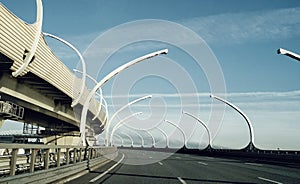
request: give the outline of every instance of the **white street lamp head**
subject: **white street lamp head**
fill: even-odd
[[[286,50],[282,48],[279,48],[277,51],[278,54],[280,54],[288,56],[299,61],[300,61],[300,55],[290,51]]]
[[[280,48],[277,50],[277,54],[283,54],[283,55],[288,53],[288,51],[282,48]]]

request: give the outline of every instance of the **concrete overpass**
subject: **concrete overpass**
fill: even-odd
[[[14,105],[15,109],[23,109],[23,113],[16,115],[7,113],[3,110],[0,114],[0,120],[11,119],[40,126],[45,128],[41,133],[46,136],[70,134],[71,131],[75,135],[79,135],[80,117],[82,106],[90,90],[85,87],[78,104],[72,108],[71,102],[79,96],[81,86],[73,84],[81,84],[82,80],[74,75],[54,54],[48,46],[42,33],[39,35],[37,47],[33,57],[26,68],[17,75],[12,74],[21,68],[24,63],[27,55],[30,54],[30,50],[34,41],[35,34],[38,30],[37,24],[28,24],[20,19],[12,13],[0,3],[0,69],[0,101],[8,107]],[[87,137],[93,138],[93,135],[100,134],[103,130],[102,128],[106,120],[103,107],[97,119],[92,122],[92,118],[97,114],[99,103],[96,99],[92,99],[87,118]]]

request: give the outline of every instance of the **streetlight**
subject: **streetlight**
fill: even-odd
[[[97,118],[101,111],[102,107],[102,101],[103,101],[105,106],[106,112],[104,120],[104,123],[108,116],[108,110],[107,103],[104,97],[103,98],[103,93],[101,88],[99,88],[99,90],[100,94],[96,93],[99,96],[100,100],[99,100],[100,102],[99,107],[97,112],[93,118],[92,120],[95,120]],[[85,74],[86,76],[87,77],[92,80],[96,85],[97,83],[97,82],[94,78],[87,74]],[[76,69],[73,69],[74,72],[77,72],[83,74],[83,72]]]
[[[132,117],[137,115],[142,114],[142,112],[139,112],[132,114],[126,117],[116,124],[113,129],[110,136],[110,141],[109,141],[111,145],[113,135],[116,130],[122,126],[125,121]]]
[[[183,111],[182,113],[187,115],[197,120],[197,122],[199,122],[206,130],[208,134],[208,141],[209,143],[207,148],[213,147],[212,146],[211,137],[209,129],[205,123],[197,117],[187,112]]]
[[[166,54],[168,53],[168,49],[163,49],[165,50],[162,50],[148,54],[133,60],[119,67],[111,72],[102,79],[91,91],[88,95],[84,104],[83,107],[81,115],[80,131],[81,135],[81,142],[85,147],[85,130],[87,115],[88,108],[90,104],[90,101],[97,90],[99,88],[104,84],[110,79],[122,71],[131,66],[145,60],[162,54]]]
[[[118,137],[121,141],[121,145],[125,144],[124,143],[124,142],[121,136],[117,134],[115,134],[114,137]]]
[[[182,133],[184,141],[183,139],[183,147],[185,147],[186,141],[186,137],[185,133],[182,129],[182,127],[181,129],[178,125],[167,120],[164,120],[165,122],[171,124],[172,125],[179,130],[180,130],[181,134]]]
[[[134,143],[132,137],[128,134],[124,132],[119,132],[119,133],[124,135],[128,137],[131,141],[131,146],[132,148]],[[124,145],[124,144],[123,143],[123,145]]]
[[[156,142],[154,137],[150,132],[150,130],[141,129],[139,128],[135,128],[129,127],[129,126],[125,124],[125,125],[127,128],[131,128],[136,131],[143,131],[149,134],[152,140],[152,146],[155,147]],[[156,128],[158,127],[153,127]]]
[[[36,14],[36,20],[35,24],[34,24],[36,28],[36,32],[35,34],[33,43],[28,53],[25,53],[25,58],[23,64],[14,72],[12,72],[12,75],[15,77],[19,76],[27,67],[31,61],[37,49],[40,36],[42,32],[43,13],[43,8],[42,1],[40,0],[36,0],[37,11]]]
[[[131,131],[134,132],[137,136],[138,134],[138,136],[141,140],[141,147],[144,147],[144,140],[142,136],[141,137],[141,133],[140,135],[137,131]]]
[[[149,134],[152,139],[152,146],[155,147],[155,143],[156,144],[154,136],[150,133],[151,132],[143,129],[139,129],[137,130],[144,131]]]
[[[169,146],[168,136],[165,131],[164,132],[161,128],[157,127],[155,128],[157,129],[165,136],[166,140],[166,148],[170,147]],[[155,146],[154,145],[154,147],[155,147]]]
[[[47,33],[43,33],[44,36],[47,36],[55,39],[65,44],[76,52],[80,59],[82,66],[83,71],[82,72],[82,81],[80,90],[79,95],[78,97],[74,99],[71,105],[71,107],[72,107],[76,106],[79,102],[81,98],[84,91],[85,84],[86,80],[86,64],[84,59],[80,52],[70,43],[61,38],[51,34]]]
[[[300,61],[300,55],[297,54],[287,50],[281,48],[280,47],[277,51],[278,54],[282,54],[290,57],[299,61]]]
[[[108,137],[109,129],[113,119],[117,116],[117,114],[121,112],[123,110],[129,106],[141,101],[149,98],[152,98],[152,95],[149,95],[142,97],[132,101],[125,105],[119,109],[113,114],[111,118],[107,124],[106,129],[106,135],[105,135],[107,142],[107,146],[108,144]]]
[[[236,106],[233,104],[219,97],[215,96],[212,94],[211,93],[210,97],[218,100],[228,105],[238,112],[243,117],[247,123],[249,129],[250,135],[250,141],[249,146],[248,144],[250,150],[252,150],[254,146],[254,133],[252,125],[250,120],[245,113]]]

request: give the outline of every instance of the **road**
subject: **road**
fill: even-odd
[[[236,159],[230,159],[211,157],[183,154],[173,154],[157,152],[124,150],[120,150],[116,161],[111,162],[103,167],[89,173],[83,176],[69,182],[69,184],[94,183],[157,183],[161,183],[165,184],[172,183],[183,183],[239,183],[243,184],[250,183],[273,183],[277,184],[284,183],[300,183],[300,168],[280,166],[254,162],[249,160]],[[149,163],[146,165],[132,165],[135,164],[144,164]],[[167,159],[160,160],[165,157]]]

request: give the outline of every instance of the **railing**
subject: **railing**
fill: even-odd
[[[113,147],[89,147],[66,145],[57,146],[53,145],[26,144],[0,144],[0,177],[6,177],[17,175],[25,173],[33,173],[36,171],[47,170],[51,168],[58,168],[64,166],[71,165],[75,165],[78,163],[84,162],[88,164],[94,159],[104,157],[113,159],[117,154],[117,149]]]

